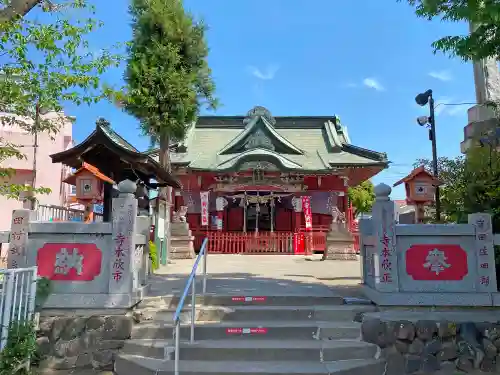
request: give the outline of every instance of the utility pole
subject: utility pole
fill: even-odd
[[[429,106],[430,114],[429,118],[430,126],[429,136],[431,141],[432,149],[432,157],[433,173],[435,178],[438,179],[438,167],[437,146],[436,137],[435,114],[434,108],[435,109],[434,101],[431,91],[429,102]],[[435,199],[436,217],[436,221],[439,223],[441,219],[440,194],[440,190],[439,185],[435,185]]]
[[[418,94],[415,98],[416,103],[421,106],[429,105],[429,116],[422,116],[417,119],[419,126],[430,125],[429,134],[429,140],[431,141],[432,149],[432,164],[433,174],[436,179],[439,179],[438,172],[438,165],[437,148],[436,137],[435,114],[435,107],[434,100],[432,95],[433,91],[430,89],[425,92]],[[435,193],[436,223],[441,221],[440,192],[439,187],[437,184],[435,187]]]

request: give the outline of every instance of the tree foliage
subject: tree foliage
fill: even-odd
[[[439,177],[443,184],[440,189],[440,199],[442,211],[446,220],[452,222],[467,222],[468,213],[487,212],[492,214],[495,229],[500,230],[500,154],[489,147],[471,149],[466,157],[462,156],[451,158],[441,157],[438,161]],[[423,165],[431,171],[431,160],[421,159],[416,162],[415,166]]]
[[[119,57],[108,50],[102,50],[97,54],[88,51],[87,35],[102,25],[93,18],[94,10],[82,0],[65,1],[65,7],[53,14],[50,9],[41,9],[47,16],[33,19],[19,18],[0,23],[0,118],[4,126],[15,126],[30,134],[45,132],[55,134],[66,120],[61,107],[66,103],[71,102],[78,105],[94,103],[105,97],[99,77],[107,68],[118,65]],[[4,183],[0,188],[0,194],[12,198],[18,198],[21,191],[34,189],[9,183],[13,171],[7,167],[10,158],[26,158],[16,145],[0,138],[0,177]],[[45,193],[48,189],[38,188],[34,193]],[[54,112],[58,116],[42,116],[47,112]]]
[[[459,57],[465,61],[482,59],[488,57],[492,57],[497,58],[500,54],[500,0],[406,0],[410,5],[415,7],[417,16],[430,20],[438,18],[444,21],[473,23],[475,27],[469,35],[457,35],[445,36],[431,44],[435,51],[440,51],[450,55]]]
[[[38,5],[42,3],[42,0],[5,0],[1,2],[0,15],[0,22],[7,22],[15,19],[24,17],[25,15]]]
[[[351,202],[355,210],[354,215],[356,216],[361,213],[367,213],[371,212],[373,204],[375,200],[374,187],[373,183],[369,180],[363,182],[359,185],[355,187],[350,187],[348,190],[348,195]]]
[[[120,99],[126,111],[140,120],[142,131],[160,145],[160,163],[169,170],[170,166],[168,148],[170,141],[183,139],[189,126],[196,120],[201,107],[205,104],[212,108],[216,108],[217,102],[214,96],[215,87],[207,61],[208,49],[205,39],[206,26],[203,22],[197,21],[184,8],[182,0],[133,0],[130,10],[132,16],[133,38],[129,48],[129,55],[125,78],[127,84],[124,95]]]

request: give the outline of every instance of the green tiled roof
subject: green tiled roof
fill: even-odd
[[[101,118],[97,120],[96,125],[100,127],[103,132],[115,143],[120,146],[130,151],[139,152],[139,150],[137,149],[117,133],[111,128],[111,124],[106,120],[102,118]]]
[[[225,170],[237,168],[239,162],[264,160],[273,161],[285,170],[324,171],[337,167],[362,166],[388,166],[387,154],[364,149],[350,144],[346,128],[342,126],[336,117],[280,117],[270,118],[269,113],[262,113],[263,108],[259,107],[251,117],[231,116],[201,116],[190,129],[183,144],[186,152],[171,152],[171,162],[175,165],[185,165],[194,170]],[[245,149],[245,143],[258,132],[262,133],[272,145],[253,143],[254,147]]]

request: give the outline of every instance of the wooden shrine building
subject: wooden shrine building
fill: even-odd
[[[240,234],[265,235],[271,233],[299,233],[306,227],[306,221],[311,219],[312,231],[326,232],[330,230],[332,221],[343,222],[348,229],[353,221],[346,190],[372,177],[388,166],[387,154],[362,148],[351,144],[346,127],[342,125],[337,117],[273,117],[269,111],[262,107],[255,107],[245,116],[200,116],[198,120],[188,131],[186,139],[173,147],[171,154],[173,172],[182,184],[182,188],[175,190],[175,211],[180,212],[187,211],[186,218],[191,230],[200,239],[209,231],[226,232],[225,243]],[[304,196],[309,197],[307,207],[311,215],[305,218],[302,206]],[[206,197],[208,191],[208,209],[204,210],[205,204],[202,197]],[[158,150],[149,153],[157,159]]]
[[[51,155],[52,163],[61,163],[75,169],[80,169],[85,162],[95,167],[107,177],[117,182],[127,179],[134,181],[140,180],[150,186],[171,186],[175,188],[181,188],[179,181],[159,165],[157,161],[147,154],[139,151],[113,130],[108,122],[100,118],[96,123],[96,128],[84,141],[70,149]],[[111,202],[114,192],[113,184],[105,183],[103,191],[103,211],[104,221],[110,221]],[[146,188],[143,194],[146,198],[148,193]],[[152,178],[156,183],[149,183]]]

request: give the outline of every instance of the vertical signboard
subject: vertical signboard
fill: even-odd
[[[312,229],[312,212],[311,207],[310,196],[303,196],[302,199],[302,207],[304,214],[305,223],[305,227],[306,231],[311,231]]]
[[[200,192],[201,210],[201,225],[204,226],[208,226],[209,224],[209,205],[208,207],[209,201],[209,193],[210,192],[206,191],[204,192]]]

